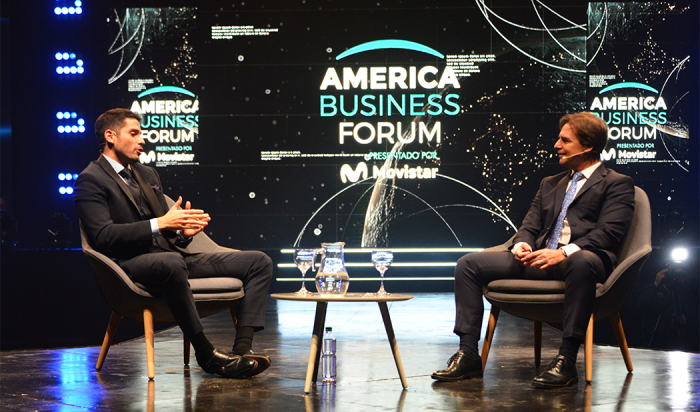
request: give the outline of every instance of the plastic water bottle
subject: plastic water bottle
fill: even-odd
[[[324,337],[323,335],[322,350],[322,370],[323,382],[330,383],[335,383],[336,375],[336,340],[332,332],[332,327],[326,327]]]

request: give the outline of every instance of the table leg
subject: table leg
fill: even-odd
[[[391,348],[402,384],[403,388],[407,388],[407,380],[404,372],[402,363],[401,359],[392,324],[390,318],[388,307],[386,302],[378,302],[379,307],[383,320]]]
[[[317,381],[318,370],[319,364],[323,332],[328,302],[317,302],[316,312],[312,338],[306,377],[305,382],[304,393],[309,393],[312,380],[315,382]]]

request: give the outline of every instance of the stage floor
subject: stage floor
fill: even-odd
[[[566,411],[570,410],[639,411],[698,410],[700,406],[700,354],[630,349],[634,372],[628,375],[618,347],[594,346],[593,385],[585,385],[582,349],[579,356],[580,384],[570,388],[546,391],[533,389],[529,383],[538,372],[533,365],[532,323],[501,312],[493,345],[483,378],[453,383],[438,383],[429,377],[434,370],[443,368],[447,360],[458,348],[458,338],[453,334],[454,302],[452,294],[416,294],[413,300],[388,305],[408,382],[406,391],[402,388],[378,308],[376,303],[329,303],[326,324],[333,327],[338,349],[338,382],[333,386],[313,385],[309,396],[303,393],[315,308],[313,303],[269,300],[266,315],[267,328],[255,336],[254,350],[271,355],[273,363],[269,370],[253,379],[231,380],[204,373],[197,365],[193,354],[190,367],[183,366],[181,332],[176,326],[155,335],[155,381],[147,379],[145,343],[143,338],[112,346],[102,372],[95,371],[99,347],[0,352],[0,411],[217,411],[230,410],[253,411],[458,411],[503,410]],[[229,313],[225,311],[203,320],[207,335],[217,348],[229,350],[235,333]],[[556,355],[560,333],[546,324],[543,328],[542,368]]]

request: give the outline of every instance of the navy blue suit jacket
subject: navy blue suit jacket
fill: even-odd
[[[571,231],[570,243],[574,243],[583,250],[589,250],[606,259],[610,269],[616,265],[619,246],[632,220],[634,208],[634,184],[631,178],[606,168],[601,164],[585,182],[570,205],[567,214],[567,218]],[[547,239],[554,227],[564,199],[568,183],[571,179],[572,172],[568,170],[557,175],[548,177],[543,180],[522,225],[513,240],[513,245],[519,242],[525,242],[535,250],[545,248]]]

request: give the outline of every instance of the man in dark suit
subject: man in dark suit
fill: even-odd
[[[91,162],[75,182],[74,202],[89,242],[96,249],[116,261],[129,277],[136,282],[159,289],[178,324],[195,349],[197,362],[205,371],[226,377],[241,378],[253,376],[265,370],[270,364],[269,356],[253,354],[251,349],[254,332],[264,328],[265,303],[272,275],[272,261],[262,252],[252,251],[188,254],[184,249],[191,241],[210,221],[210,216],[200,209],[192,209],[189,200],[181,210],[182,200],[180,196],[171,209],[167,207],[158,173],[152,168],[139,164],[139,158],[145,143],[141,135],[140,116],[126,109],[111,109],[97,119],[95,128],[102,152],[98,160]],[[245,297],[239,301],[236,335],[232,354],[217,351],[204,334],[188,280],[196,277],[235,277],[243,282]]]
[[[546,370],[534,379],[532,384],[536,387],[545,388],[567,386],[579,381],[575,363],[579,347],[584,340],[595,297],[596,283],[603,283],[613,270],[619,245],[631,222],[634,209],[634,185],[632,179],[604,167],[598,158],[607,143],[607,126],[603,120],[591,113],[585,112],[565,115],[560,121],[560,135],[554,147],[559,154],[559,163],[570,170],[544,179],[509,251],[468,254],[459,259],[455,273],[456,320],[454,331],[460,338],[460,349],[448,360],[448,368],[435,372],[431,377],[441,381],[454,381],[482,375],[483,366],[478,351],[483,312],[482,286],[499,279],[561,280],[565,282],[565,293],[563,335],[559,353]]]

